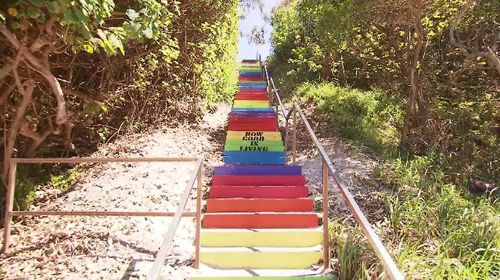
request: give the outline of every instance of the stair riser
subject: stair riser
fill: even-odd
[[[214,176],[247,175],[301,175],[302,171],[301,166],[277,166],[245,165],[228,165],[226,166],[221,166],[215,167],[214,172]]]
[[[285,158],[284,153],[280,152],[237,152],[226,151],[224,154],[224,163],[227,164],[272,164],[281,165],[285,164]]]
[[[240,82],[265,82],[263,78],[261,77],[263,76],[248,77],[240,76],[239,79]]]
[[[205,264],[217,267],[224,268],[270,269],[294,269],[309,268],[313,265],[319,263],[322,257],[322,252],[295,252],[291,253],[285,252],[241,252],[220,252],[202,253],[200,254],[200,261]]]
[[[312,228],[318,226],[318,218],[316,214],[262,214],[251,215],[245,214],[246,215],[233,214],[229,215],[207,214],[204,215],[202,223],[204,228],[273,228]]]
[[[304,176],[301,175],[297,176],[212,176],[212,186],[249,186],[247,185],[256,186],[304,186],[305,182]]]
[[[224,147],[224,151],[250,151],[269,152],[284,152],[284,147],[272,146],[264,146],[260,145],[254,146],[246,145],[248,146],[230,145],[225,145]]]
[[[322,233],[318,231],[312,231],[308,232],[304,231],[294,232],[293,231],[287,232],[254,232],[250,231],[244,232],[228,232],[219,231],[215,232],[202,232],[201,237],[201,246],[206,247],[312,247],[322,243]]]
[[[207,199],[207,212],[279,212],[307,212],[313,210],[313,200],[309,199]]]
[[[255,129],[261,131],[277,131],[278,128],[276,124],[270,124],[272,123],[266,124],[267,123],[259,124],[230,124],[232,123],[228,124],[227,129],[237,131],[250,131],[248,130]]]
[[[308,189],[304,187],[212,187],[209,192],[209,198],[298,198],[307,197],[308,193]]]

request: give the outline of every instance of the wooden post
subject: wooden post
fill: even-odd
[[[17,163],[11,160],[9,169],[8,178],[7,189],[6,204],[4,222],[4,240],[2,249],[2,253],[6,252],[9,246],[9,242],[11,230],[10,230],[12,219],[13,203],[15,191],[16,171],[17,167]]]
[[[200,246],[201,242],[200,238],[201,224],[201,210],[202,190],[201,192],[202,186],[202,167],[198,170],[197,179],[197,189],[196,210],[196,223],[195,244],[195,257],[194,268],[198,269],[199,268],[200,256]]]
[[[323,256],[324,268],[325,270],[329,268],[329,234],[328,230],[329,208],[329,199],[328,195],[329,191],[329,175],[328,166],[324,158],[322,161],[322,178],[323,192],[322,190],[323,200],[322,202],[323,210]]]
[[[297,113],[294,107],[293,110],[293,127],[292,152],[292,162],[294,165],[296,161],[296,157],[297,139],[297,117],[296,115]]]

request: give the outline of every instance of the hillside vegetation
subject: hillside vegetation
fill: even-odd
[[[269,60],[271,70],[281,92],[289,98],[314,107],[314,117],[329,124],[331,133],[353,140],[385,159],[375,174],[380,184],[392,189],[386,199],[384,220],[377,221],[384,239],[399,266],[410,279],[496,279],[500,276],[500,206],[498,187],[500,170],[499,128],[500,68],[499,50],[500,44],[500,2],[492,0],[476,1],[407,0],[384,1],[345,0],[341,1],[298,0],[284,2],[272,17],[274,54]],[[333,232],[339,275],[342,279],[369,278],[382,273],[381,265],[373,258],[367,257],[367,245],[358,231],[351,229],[358,235],[340,234],[337,227]]]
[[[238,9],[239,1],[178,1],[156,0],[137,1],[59,0],[31,0],[27,1],[7,0],[0,3],[0,105],[2,109],[3,179],[8,171],[8,164],[10,157],[55,156],[81,155],[125,132],[137,132],[161,122],[175,122],[183,119],[197,120],[203,107],[228,98],[236,88],[236,59],[239,15]],[[16,194],[16,205],[22,205],[32,183],[27,182],[27,187]],[[4,201],[5,190],[2,186],[0,197]],[[26,174],[28,170],[19,169],[20,174]]]

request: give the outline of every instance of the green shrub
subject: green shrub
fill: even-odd
[[[400,122],[402,118],[402,113],[400,108],[382,92],[376,90],[368,91],[362,91],[353,89],[338,87],[330,83],[313,84],[305,83],[298,87],[294,94],[294,96],[314,103],[321,117],[325,119],[334,131],[342,136],[359,142],[373,149],[378,152],[388,155],[394,155],[398,144],[399,136],[397,126]]]

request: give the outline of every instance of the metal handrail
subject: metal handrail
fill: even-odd
[[[267,67],[267,62],[262,66],[264,66],[265,74],[268,86],[273,94],[273,98],[277,98],[276,99],[278,102],[277,106],[278,105],[280,106],[280,110],[283,118],[286,119],[286,108],[283,104],[278,92],[277,88],[275,87],[274,80],[269,75]]]
[[[174,238],[183,212],[187,204],[195,182],[197,182],[196,225],[195,248],[195,260],[194,267],[199,268],[200,241],[201,213],[201,198],[202,176],[202,167],[203,159],[199,158],[195,165],[195,169],[192,176],[181,197],[181,200],[171,223],[162,243],[152,267],[147,277],[148,280],[156,280],[166,258],[172,247],[172,242]]]
[[[278,102],[285,120],[285,151],[287,150],[288,144],[288,125],[290,117],[293,116],[293,124],[294,126],[292,140],[292,163],[295,163],[297,146],[296,126],[297,122],[296,113],[298,113],[307,130],[309,135],[319,152],[322,158],[323,196],[323,217],[324,235],[326,230],[326,238],[328,238],[328,205],[328,178],[331,175],[343,198],[368,241],[383,265],[386,276],[390,279],[404,279],[403,275],[399,270],[392,258],[378,236],[373,229],[370,223],[366,217],[350,192],[343,182],[337,170],[317,138],[306,117],[298,103],[294,102],[289,112],[285,116],[285,110],[273,81],[268,75],[267,67],[264,65],[265,71],[268,81],[271,81],[272,91],[277,97]],[[324,254],[325,270],[327,267],[326,263],[328,255],[328,252]],[[324,250],[328,250],[328,245],[324,245]]]
[[[298,112],[311,138],[319,152],[323,160],[323,170],[327,167],[331,174],[343,198],[368,241],[378,257],[381,261],[384,267],[384,269],[389,279],[405,279],[397,267],[394,261],[383,244],[378,236],[373,229],[370,223],[362,211],[352,195],[341,179],[338,172],[329,158],[323,147],[320,143],[305,116],[302,110],[298,104],[294,101],[292,109],[294,112]],[[296,154],[296,148],[291,153]]]

